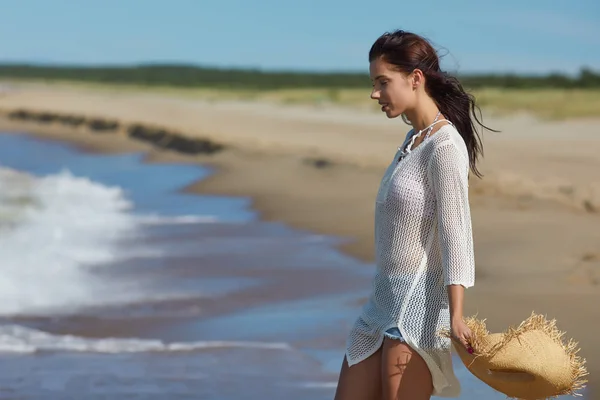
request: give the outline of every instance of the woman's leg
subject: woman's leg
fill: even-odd
[[[431,374],[425,362],[419,354],[415,352],[404,342],[400,340],[392,339],[385,337],[382,349],[382,357],[381,371],[382,385],[382,400],[429,400],[433,391],[433,387]]]
[[[345,356],[343,361],[334,400],[381,400],[381,356],[382,350],[380,347],[375,353],[366,359],[350,367],[349,367]]]

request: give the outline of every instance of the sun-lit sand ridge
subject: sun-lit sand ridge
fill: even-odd
[[[3,93],[0,97],[0,110],[4,113],[18,109],[113,119],[122,124],[144,123],[175,130],[185,135],[206,138],[224,145],[225,149],[210,155],[181,156],[171,152],[150,150],[149,161],[209,162],[219,168],[219,173],[187,189],[198,192],[250,196],[263,218],[281,220],[300,228],[347,237],[350,241],[341,248],[352,255],[372,262],[372,216],[374,195],[383,170],[408,129],[400,119],[390,121],[382,114],[330,106],[277,105],[254,101],[215,101],[134,92],[98,91],[57,86],[28,86]],[[486,318],[490,330],[502,330],[525,319],[533,311],[558,319],[558,327],[579,341],[590,372],[590,382],[595,386],[595,374],[600,371],[599,350],[593,338],[600,322],[600,311],[594,306],[600,303],[600,156],[600,119],[550,121],[520,115],[485,119],[485,123],[501,132],[484,134],[485,157],[482,163],[483,179],[471,178],[471,198],[476,248],[477,274],[476,286],[467,292],[467,313]],[[110,151],[153,148],[148,144],[128,138],[122,126],[114,132],[95,132],[84,127],[71,128],[61,124],[10,120],[4,114],[0,119],[0,130],[22,130],[57,139],[73,141],[91,149]]]

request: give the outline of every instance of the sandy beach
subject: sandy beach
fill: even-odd
[[[63,86],[19,85],[0,96],[0,130],[32,133],[47,138],[72,142],[89,151],[114,152],[136,150],[147,151],[147,162],[199,163],[215,167],[218,173],[182,190],[199,193],[248,196],[263,220],[285,222],[293,227],[344,238],[343,251],[365,262],[373,261],[372,217],[375,193],[382,174],[409,127],[400,120],[387,120],[383,114],[331,106],[279,105],[258,102],[210,101],[155,94],[86,89]],[[581,344],[581,356],[586,357],[591,389],[599,388],[600,352],[594,341],[595,332],[600,326],[600,311],[592,305],[600,302],[600,119],[553,121],[536,119],[525,114],[502,118],[484,114],[486,125],[502,132],[484,134],[485,155],[480,168],[485,177],[471,179],[471,200],[474,229],[477,272],[475,287],[467,291],[466,312],[486,319],[491,330],[498,331],[519,323],[533,311],[558,319],[558,327]],[[138,123],[176,130],[185,136],[209,139],[225,146],[223,150],[210,154],[186,155],[159,149],[149,143],[127,137],[125,125]],[[7,114],[18,110],[118,120],[120,127],[110,132],[98,132],[82,126],[75,128],[56,122],[45,123],[10,119]]]

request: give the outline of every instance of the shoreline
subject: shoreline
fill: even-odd
[[[484,179],[472,184],[472,203],[477,264],[476,286],[467,292],[465,314],[487,318],[489,330],[498,331],[519,323],[534,311],[558,319],[558,327],[579,342],[590,372],[590,386],[596,388],[600,382],[593,377],[600,369],[600,349],[596,349],[592,326],[600,319],[600,311],[588,310],[589,305],[600,300],[600,250],[599,213],[594,190],[594,155],[600,147],[596,130],[577,130],[594,124],[585,121],[558,124],[553,128],[530,132],[530,137],[523,139],[522,148],[513,147],[521,131],[508,132],[505,138],[491,135],[484,165]],[[227,129],[249,125],[247,130],[228,134],[225,128],[205,136],[218,142],[221,137],[226,148],[213,154],[182,155],[170,150],[160,150],[148,143],[129,138],[123,132],[99,133],[57,125],[10,121],[0,115],[0,130],[25,132],[42,138],[69,142],[85,151],[98,152],[142,152],[146,163],[197,163],[216,169],[209,177],[182,189],[186,192],[248,197],[261,220],[278,220],[293,228],[339,237],[344,241],[338,248],[345,253],[367,263],[372,263],[372,202],[395,139],[387,127],[389,121],[375,124],[380,133],[358,132],[358,128],[370,130],[370,117],[354,131],[343,137],[347,124],[337,128],[332,120],[301,141],[322,144],[319,149],[312,151],[297,139],[281,138],[277,144],[274,140],[283,120],[292,125],[295,133],[317,126],[313,120],[303,125],[288,115],[271,117],[258,108],[254,120],[242,118]],[[195,131],[210,132],[210,127],[235,115],[226,110],[214,122],[188,121]],[[257,132],[262,129],[268,131],[263,145],[259,136],[251,140],[236,141],[246,132]],[[573,140],[572,132],[578,132],[579,153],[571,153],[559,151]],[[46,101],[46,109],[61,113],[70,103],[55,107]],[[517,118],[504,123],[505,128],[528,122]],[[366,161],[352,163],[363,150],[367,154]],[[107,118],[116,118],[119,110],[118,104]],[[538,139],[552,137],[553,144],[540,143]],[[123,99],[140,108],[144,105],[132,99]],[[341,138],[347,143],[347,147],[338,148]],[[163,126],[169,126],[169,120],[163,118]],[[512,173],[520,169],[528,172],[522,174]],[[515,168],[506,174],[504,167]],[[0,110],[9,108],[0,102]],[[267,125],[270,118],[274,120],[273,126]],[[157,123],[150,117],[149,126]],[[39,103],[32,110],[42,109]],[[143,118],[122,119],[139,121]],[[181,122],[172,128],[180,129]]]
[[[94,134],[93,130],[27,122],[8,121],[0,114],[0,131],[28,134],[42,139],[69,143],[82,151],[99,154],[138,152],[143,154],[143,163],[159,163],[197,164],[215,169],[214,173],[181,189],[182,192],[194,194],[208,194],[250,198],[252,207],[263,221],[280,221],[297,230],[335,236],[347,243],[336,246],[343,252],[363,262],[372,262],[372,244],[362,225],[356,226],[356,220],[350,224],[334,224],[336,216],[330,214],[327,221],[323,221],[321,213],[313,213],[316,206],[323,205],[323,198],[313,198],[310,194],[315,191],[325,192],[328,188],[336,189],[319,180],[343,180],[347,182],[349,201],[359,203],[370,202],[372,195],[352,192],[352,184],[356,184],[357,178],[371,187],[370,192],[375,193],[380,170],[376,168],[363,168],[346,165],[328,165],[321,167],[316,158],[269,154],[262,151],[229,148],[217,154],[199,154],[191,156],[173,151],[157,149],[153,144],[133,139],[120,132],[109,134]],[[304,180],[306,189],[302,191],[308,195],[302,199],[291,199],[287,207],[281,202],[274,203],[270,197],[274,196],[283,200],[287,197],[298,197],[298,193],[289,189],[288,184],[280,187],[271,183],[292,176],[295,180]],[[327,197],[331,202],[336,200],[336,194],[330,189]],[[325,199],[326,208],[330,209],[336,206]],[[236,178],[250,175],[251,179],[241,181]],[[324,225],[336,226],[335,229],[323,229]],[[371,216],[367,213],[361,217],[368,220]],[[302,201],[304,205],[300,210],[298,201]]]

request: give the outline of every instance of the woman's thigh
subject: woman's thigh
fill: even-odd
[[[429,400],[433,391],[432,377],[428,367],[422,357],[403,341],[392,339],[386,337],[382,346],[381,365],[382,400]]]
[[[373,355],[349,368],[346,357],[344,357],[334,400],[381,400],[381,357],[382,350],[380,347]]]

